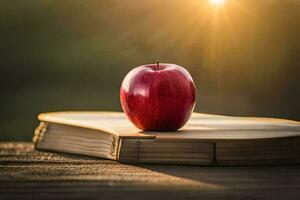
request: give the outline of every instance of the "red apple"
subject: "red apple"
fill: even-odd
[[[138,128],[142,130],[155,131],[163,131],[176,130],[184,126],[189,119],[193,111],[195,104],[195,86],[192,78],[188,71],[182,67],[174,64],[160,63],[152,64],[139,66],[130,71],[123,80],[120,90],[120,99],[123,110],[131,122]]]

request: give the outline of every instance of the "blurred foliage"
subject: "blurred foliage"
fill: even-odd
[[[158,58],[161,62],[175,63],[186,67],[192,74],[198,90],[196,111],[221,114],[259,116],[267,116],[300,119],[300,40],[300,0],[228,0],[223,7],[214,7],[205,0],[146,0],[142,1],[136,0],[31,0],[17,1],[1,0],[0,5],[0,85],[1,91],[0,140],[31,140],[33,129],[37,124],[36,115],[41,112],[64,110],[120,110],[119,97],[119,89],[122,79],[129,70],[138,65],[155,62]]]

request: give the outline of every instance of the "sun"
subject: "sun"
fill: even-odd
[[[225,3],[225,0],[209,0],[211,4],[216,5],[214,6],[218,6],[221,5]]]

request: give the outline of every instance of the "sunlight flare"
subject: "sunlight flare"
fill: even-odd
[[[224,4],[225,2],[225,0],[209,0],[212,5],[219,6]]]

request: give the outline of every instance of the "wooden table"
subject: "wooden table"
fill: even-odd
[[[0,199],[62,199],[71,198],[82,199],[86,198],[93,199],[117,199],[121,200],[132,199],[192,199],[284,199],[300,199],[300,166],[269,166],[235,167],[212,167],[190,166],[160,165],[135,165],[121,164],[115,161],[98,159],[71,155],[50,153],[35,151],[32,144],[24,142],[20,143],[8,142],[4,143],[0,143]]]

